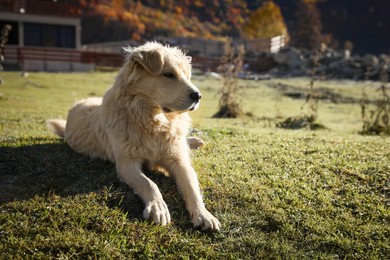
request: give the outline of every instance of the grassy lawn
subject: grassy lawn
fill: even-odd
[[[207,258],[214,259],[387,259],[390,254],[390,137],[357,135],[362,126],[359,104],[319,101],[318,119],[327,129],[318,131],[275,129],[275,121],[298,114],[304,101],[287,97],[274,86],[281,84],[304,89],[309,82],[307,78],[259,81],[241,81],[243,109],[255,116],[228,120],[210,118],[217,111],[218,99],[216,93],[221,81],[198,75],[194,79],[204,96],[201,108],[192,114],[196,134],[208,142],[205,148],[193,152],[193,162],[199,177],[206,205],[222,224],[222,230],[217,233],[202,232],[193,228],[181,197],[171,179],[152,172],[147,175],[159,185],[174,222],[166,227],[155,225],[142,219],[143,203],[126,185],[118,181],[114,166],[107,162],[78,155],[46,129],[46,119],[64,117],[72,103],[81,98],[91,96],[101,96],[114,79],[116,73],[31,73],[27,78],[15,73],[5,72],[0,74],[6,83],[0,87],[0,200],[0,259],[38,258],[117,258],[154,259],[158,258],[189,259]],[[377,83],[358,83],[350,81],[317,81],[316,86],[348,97],[361,98],[362,87],[366,86],[368,95],[375,99]]]

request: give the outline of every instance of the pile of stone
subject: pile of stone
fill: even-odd
[[[314,73],[318,76],[323,76],[327,78],[362,80],[362,79],[379,80],[383,79],[383,75],[390,75],[390,56],[382,54],[378,56],[369,54],[361,56],[356,54],[351,54],[348,50],[338,51],[324,47],[316,51],[309,51],[301,50],[291,47],[285,47],[277,53],[263,53],[258,56],[260,64],[263,58],[270,65],[264,72],[276,77],[291,76],[310,76]],[[275,61],[270,63],[270,60]]]

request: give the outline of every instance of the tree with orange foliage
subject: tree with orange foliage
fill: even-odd
[[[259,8],[252,13],[246,24],[243,28],[244,36],[249,39],[262,38],[270,38],[282,34],[287,35],[287,27],[285,23],[279,6],[272,1],[266,2]]]

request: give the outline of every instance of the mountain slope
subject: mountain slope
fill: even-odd
[[[159,37],[196,37],[214,39],[227,36],[237,38],[246,37],[245,28],[253,15],[261,6],[270,0],[189,0],[115,0],[111,1],[105,0],[69,0],[79,7],[82,17],[82,25],[83,29],[82,40],[83,44],[107,41],[132,40],[142,41]],[[354,52],[361,53],[390,53],[390,35],[387,31],[390,26],[390,20],[387,13],[390,8],[390,1],[384,0],[346,0],[342,1],[334,0],[319,0],[317,4],[322,25],[322,34],[326,35],[327,41],[332,47],[343,48],[345,41],[351,41],[354,46]],[[295,23],[298,3],[305,0],[272,0],[280,8],[283,21],[287,26],[289,35],[293,36],[297,29]]]

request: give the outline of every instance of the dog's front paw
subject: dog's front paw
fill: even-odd
[[[208,229],[216,231],[220,230],[221,226],[220,222],[205,208],[201,209],[197,209],[192,212],[191,216],[191,220],[194,225],[194,227],[201,227],[203,231],[204,230],[208,230]]]
[[[143,212],[143,217],[146,219],[150,219],[154,221],[155,223],[165,225],[171,222],[170,214],[167,206],[164,200],[154,200],[147,203],[145,208]]]

